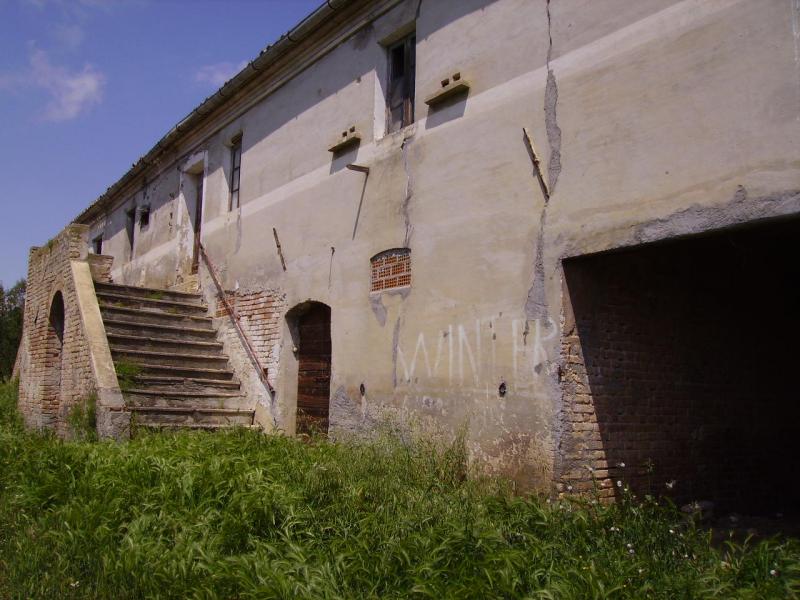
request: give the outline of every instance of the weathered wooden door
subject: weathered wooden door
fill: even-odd
[[[308,311],[301,315],[298,320],[298,383],[296,433],[309,433],[316,431],[324,433],[328,432],[331,367],[330,307],[320,303],[313,303]]]
[[[194,240],[191,273],[194,274],[198,272],[199,264],[200,247],[201,239],[202,214],[203,200],[203,176],[199,175],[196,179],[196,202],[193,225]]]

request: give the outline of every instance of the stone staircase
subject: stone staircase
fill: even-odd
[[[116,366],[127,407],[132,413],[137,425],[152,427],[170,427],[212,429],[237,425],[250,426],[253,422],[254,411],[248,409],[245,397],[241,394],[239,382],[231,369],[201,296],[196,294],[95,282],[95,288],[113,360]]]

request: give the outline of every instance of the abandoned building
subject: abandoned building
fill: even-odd
[[[586,491],[596,487],[608,499],[628,484],[634,491],[713,500],[734,510],[778,509],[800,501],[792,442],[800,415],[792,374],[800,331],[796,246],[800,229],[800,6],[795,0],[459,0],[330,0],[261,54],[167,133],[149,152],[46,246],[31,249],[24,337],[19,351],[20,405],[28,424],[68,434],[67,415],[74,404],[96,397],[98,432],[124,438],[136,426],[209,428],[242,425],[290,435],[317,428],[335,436],[368,431],[387,418],[450,432],[465,428],[472,461],[540,492]]]

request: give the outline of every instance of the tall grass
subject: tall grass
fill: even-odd
[[[800,594],[800,545],[790,541],[711,549],[707,535],[694,529],[671,509],[629,499],[612,507],[577,501],[546,502],[513,496],[502,482],[466,476],[463,442],[444,447],[422,441],[407,443],[391,435],[368,443],[303,442],[251,432],[151,434],[124,444],[84,441],[62,442],[52,437],[24,431],[14,409],[16,393],[11,384],[0,387],[0,598],[693,598],[788,598]]]

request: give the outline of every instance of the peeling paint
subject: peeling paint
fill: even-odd
[[[400,318],[398,317],[395,324],[393,333],[392,352],[392,359],[393,367],[392,380],[393,388],[397,388],[397,363],[399,342],[400,322]]]
[[[411,200],[413,196],[413,181],[408,162],[408,149],[411,144],[411,139],[407,138],[402,141],[401,149],[402,153],[404,170],[406,175],[406,183],[403,204],[402,202],[401,209],[404,218],[405,228],[403,247],[408,247],[413,229],[410,221],[409,206]]]
[[[547,70],[547,78],[544,102],[545,121],[548,141],[550,148],[550,155],[548,167],[548,187],[551,195],[555,193],[556,184],[562,168],[561,157],[561,130],[558,124],[556,112],[558,99],[558,88],[555,74],[550,64],[553,45],[551,25],[550,0],[547,0],[546,8],[548,28],[549,43],[546,62]]]
[[[787,191],[757,198],[749,198],[746,189],[739,185],[730,201],[721,206],[705,206],[694,205],[662,218],[635,227],[631,242],[636,243],[643,243],[681,236],[705,232],[735,225],[746,222],[754,222],[758,220],[800,213],[800,189]]]
[[[386,322],[387,312],[382,300],[382,295],[376,294],[371,294],[369,300],[371,309],[381,327],[384,327]]]
[[[544,234],[546,225],[547,207],[545,206],[541,210],[536,253],[535,259],[533,281],[528,293],[527,299],[525,305],[525,313],[528,319],[541,319],[548,316],[548,310],[545,292],[545,278],[543,254],[544,240]]]

